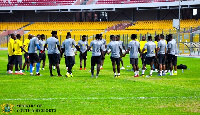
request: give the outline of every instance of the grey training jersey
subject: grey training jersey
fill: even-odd
[[[39,45],[41,50],[44,50],[44,46],[46,42],[46,41],[39,40]]]
[[[133,40],[129,42],[131,43],[128,44],[128,48],[130,48],[130,58],[138,58],[138,48],[140,48],[140,43],[137,41]]]
[[[48,54],[52,54],[56,53],[56,48],[58,44],[59,46],[59,42],[58,39],[55,38],[55,37],[51,37],[47,39],[45,44],[48,44]]]
[[[70,38],[67,39],[66,38],[64,42],[63,40],[62,47],[63,48],[65,49],[65,56],[74,56],[75,55],[73,46],[76,46],[75,40]]]
[[[103,39],[99,41],[103,42],[102,43],[102,50],[105,51],[106,51],[105,45],[107,44],[105,39]]]
[[[32,37],[34,38],[30,39],[29,46],[28,50],[29,48],[28,53],[37,53],[37,48],[36,44],[40,45],[39,44],[39,39],[37,37]]]
[[[80,50],[83,54],[87,49],[88,43],[89,42],[85,41],[80,40],[79,42],[78,40],[78,45],[80,48]]]
[[[145,44],[144,49],[147,49],[147,55],[145,56],[150,57],[156,56],[155,55],[155,51],[154,53],[156,46],[156,44],[154,42],[150,41],[149,41]]]
[[[175,55],[176,51],[176,42],[173,38],[172,40],[168,42],[167,48],[170,49],[169,55],[170,54]]]
[[[118,58],[120,57],[120,49],[122,49],[122,48],[118,41],[111,41],[108,45],[106,50],[111,49],[111,57]]]
[[[92,49],[92,56],[101,56],[101,51],[99,50],[102,50],[102,46],[103,46],[101,41],[95,40],[90,43],[90,47],[94,47]]]
[[[158,54],[165,54],[166,52],[165,53],[165,48],[167,48],[167,46],[165,40],[161,40],[158,42],[158,46],[157,46],[159,49]]]

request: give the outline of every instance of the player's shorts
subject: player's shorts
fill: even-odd
[[[61,54],[57,54],[58,62],[60,65],[60,59],[61,61],[60,55]]]
[[[170,54],[168,54],[168,59],[169,63],[173,62],[172,63],[175,67],[177,64],[177,56]]]
[[[112,62],[116,62],[117,65],[120,65],[120,58],[118,58],[110,57],[110,58]]]
[[[138,65],[138,58],[130,58],[130,64],[134,65]]]
[[[154,58],[154,63],[157,64],[158,64],[158,56],[157,59],[155,56]]]
[[[165,64],[166,58],[165,59],[165,54],[158,54],[158,60],[159,64]]]
[[[95,66],[95,64],[101,64],[101,56],[92,56],[91,59],[91,66]]]
[[[45,61],[46,59],[46,54],[44,53],[39,53],[39,57],[41,61],[42,60]]]
[[[22,64],[22,55],[15,55],[15,64],[23,65]]]
[[[75,56],[65,56],[66,67],[73,66],[75,63]]]
[[[83,53],[82,56],[80,52],[79,56],[80,60],[84,59],[85,61],[87,58],[87,53]]]
[[[48,54],[49,62],[49,64],[54,65],[58,64],[59,63],[58,56],[55,52],[54,54]]]
[[[30,55],[27,53],[24,54],[25,62],[27,63],[31,62],[30,61],[28,57]]]
[[[145,60],[145,64],[151,64],[149,63],[154,62],[155,58],[155,56],[151,57],[146,57]]]
[[[141,58],[142,62],[142,64],[144,64],[146,56],[147,53],[143,53]]]
[[[8,64],[13,64],[11,65],[15,64],[15,56],[13,54],[12,56],[8,56]]]
[[[40,62],[39,55],[38,57],[37,53],[29,53],[29,59],[31,64]]]
[[[103,51],[104,59],[102,55],[101,56],[101,60],[104,60],[105,59],[106,51]]]

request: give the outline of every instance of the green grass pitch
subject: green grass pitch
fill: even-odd
[[[180,69],[177,76],[166,76],[158,77],[157,73],[153,73],[153,76],[149,78],[143,77],[134,78],[129,62],[129,55],[123,58],[126,70],[121,70],[121,78],[114,78],[110,59],[109,55],[106,55],[104,66],[100,73],[99,78],[91,78],[90,69],[90,64],[91,52],[88,53],[87,66],[87,70],[79,70],[79,56],[76,54],[76,63],[73,69],[74,78],[58,77],[50,77],[48,67],[48,58],[46,61],[46,66],[44,71],[40,70],[41,76],[29,76],[29,73],[25,73],[28,75],[9,75],[6,73],[7,57],[7,51],[0,51],[0,105],[7,104],[14,105],[12,113],[15,114],[56,114],[60,115],[67,114],[199,114],[200,112],[200,58],[190,58],[178,57],[178,64],[186,64],[189,68],[183,72]],[[64,58],[62,58],[60,67],[62,75],[65,75],[66,71],[65,69]],[[56,109],[56,112],[42,112],[42,109]],[[19,107],[19,105],[29,106],[32,105],[43,105],[40,107],[35,106],[33,107]],[[144,74],[149,75],[149,66],[146,66],[148,70]],[[139,66],[141,69],[141,61],[139,58]],[[37,109],[41,111],[40,112],[32,111]],[[56,69],[52,72],[56,75]],[[25,109],[29,110],[29,112],[25,112]],[[2,110],[0,113],[3,114]]]

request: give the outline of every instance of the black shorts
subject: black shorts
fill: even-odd
[[[165,54],[158,54],[158,58],[159,62],[158,60],[159,64],[165,64],[166,58],[165,59]]]
[[[95,66],[95,64],[101,64],[101,56],[92,56],[91,59],[91,66]]]
[[[143,53],[141,58],[142,62],[142,64],[144,64],[146,56],[147,53]]]
[[[15,55],[15,64],[23,65],[22,64],[22,55]]]
[[[168,54],[168,59],[169,63],[173,62],[172,63],[175,67],[177,64],[177,56],[170,54]]]
[[[154,57],[154,63],[157,64],[158,64],[158,58]]]
[[[11,65],[15,64],[15,56],[13,54],[12,56],[8,56],[8,64],[13,64]]]
[[[116,62],[117,65],[120,65],[120,59],[122,58],[118,58],[110,57],[110,58],[112,62]]]
[[[30,55],[27,53],[24,54],[25,62],[27,63],[31,62],[30,61],[28,57]]]
[[[49,62],[50,65],[55,65],[59,63],[58,60],[59,62],[58,57],[58,56],[55,52],[54,54],[48,54]]]
[[[87,53],[83,53],[82,56],[80,52],[79,56],[80,60],[84,59],[85,61],[87,58]]]
[[[29,53],[29,59],[31,64],[40,62],[39,55],[38,57],[37,53]]]
[[[45,61],[46,59],[46,54],[44,53],[39,53],[39,57],[41,61],[42,60]]]
[[[130,64],[134,65],[138,65],[138,58],[130,58]]]
[[[145,64],[151,64],[149,63],[154,62],[155,58],[155,56],[151,57],[146,57],[145,60]]]
[[[75,63],[75,56],[65,56],[66,67],[73,66]]]
[[[102,55],[101,56],[101,60],[104,60],[105,59],[106,51],[103,51],[104,59]]]

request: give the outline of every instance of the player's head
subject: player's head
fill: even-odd
[[[17,39],[20,39],[22,37],[20,36],[22,35],[18,34],[16,35]]]
[[[110,37],[111,41],[115,41],[115,36],[114,35],[110,35]]]
[[[160,34],[159,38],[162,39],[164,39],[164,35],[162,34]]]
[[[172,39],[172,34],[169,34],[168,37],[169,41],[173,40]]]
[[[148,36],[148,41],[152,41],[152,36]]]
[[[102,40],[102,34],[98,34],[100,35],[100,40]]]
[[[98,40],[100,39],[100,35],[98,34],[97,33],[95,37],[97,41]]]
[[[55,38],[58,39],[58,36],[56,34]]]
[[[57,31],[52,31],[51,33],[54,38],[57,34]]]
[[[32,39],[33,35],[32,37],[32,34],[29,34],[28,37],[29,40]]]
[[[11,36],[11,38],[15,40],[16,39],[16,35],[14,34],[9,35]]]
[[[38,33],[37,37],[40,41],[41,38],[41,35],[39,34]]]
[[[146,37],[144,36],[142,36],[142,41],[146,41]]]
[[[71,38],[71,33],[69,32],[67,32],[67,36],[65,37],[68,38],[66,39]]]
[[[159,41],[159,35],[156,35],[155,37],[155,41]]]
[[[120,35],[116,35],[116,41],[120,41]]]
[[[86,35],[83,35],[82,37],[82,41],[85,41],[86,39]]]
[[[136,34],[132,34],[131,37],[132,40],[134,40],[138,37],[137,36]]]
[[[41,40],[45,40],[45,35],[43,34],[41,34]]]

